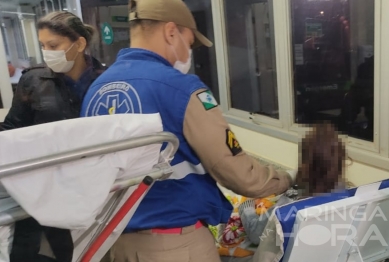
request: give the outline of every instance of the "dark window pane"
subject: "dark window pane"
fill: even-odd
[[[81,1],[83,18],[85,23],[90,24],[99,29],[99,40],[91,49],[91,53],[104,64],[108,66],[112,65],[116,59],[117,54],[120,50],[129,46],[130,40],[128,20],[128,0],[121,1],[89,0]],[[201,79],[212,91],[216,99],[219,101],[219,94],[215,47],[214,45],[212,48],[202,47],[193,50],[193,64],[190,72],[198,75]],[[199,31],[206,35],[210,40],[214,42],[213,20],[211,4],[211,0],[187,0],[185,2],[191,10],[197,24]],[[110,45],[105,44],[101,39],[101,27],[105,22],[111,25],[114,34],[113,41]]]
[[[228,58],[229,64],[230,86],[230,98],[232,107],[238,109],[251,112],[255,112],[275,118],[279,118],[278,109],[278,99],[276,73],[274,30],[274,24],[272,6],[273,1],[261,0],[263,1],[247,1],[225,0],[225,7],[227,34]]]
[[[291,0],[292,14],[294,62],[295,118],[295,122],[301,124],[311,124],[322,120],[332,121],[341,130],[351,136],[373,142],[374,120],[374,15],[374,0],[355,0],[351,1],[345,0]]]

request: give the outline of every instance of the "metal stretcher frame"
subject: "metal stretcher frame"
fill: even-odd
[[[108,219],[110,218],[117,206],[125,194],[125,190],[132,186],[144,184],[147,179],[158,180],[162,180],[168,178],[173,172],[170,163],[178,149],[179,144],[179,140],[174,134],[166,132],[160,132],[138,137],[92,146],[64,152],[45,157],[38,158],[0,166],[0,179],[11,176],[14,176],[24,172],[50,167],[80,160],[90,157],[98,156],[132,149],[154,144],[162,144],[167,143],[166,147],[160,154],[159,163],[153,167],[150,171],[135,178],[117,182],[111,187],[111,192],[115,192],[116,199],[103,220],[98,227],[96,232],[80,257],[78,261],[87,253],[87,250],[103,231]],[[22,209],[18,207],[7,211],[0,214],[0,226],[10,224],[29,217],[29,215]],[[142,189],[146,191],[147,187]],[[129,199],[131,203],[131,195]]]

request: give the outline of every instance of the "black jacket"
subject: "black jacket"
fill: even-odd
[[[50,69],[44,65],[39,65],[34,67],[24,70],[15,92],[11,108],[0,129],[7,130],[23,127],[63,120],[75,118],[79,117],[82,103],[82,98],[67,86],[64,75],[55,73]],[[103,66],[94,58],[88,59],[93,66],[88,77],[86,83],[81,83],[84,86],[83,95],[92,83],[104,70]]]

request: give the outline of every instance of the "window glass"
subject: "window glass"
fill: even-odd
[[[19,59],[26,60],[28,59],[28,57],[24,39],[22,29],[22,25],[20,20],[18,16],[14,16],[16,17],[11,18],[11,22],[12,30],[14,35],[14,39],[18,56]]]
[[[7,33],[6,35],[5,30],[4,26],[5,28],[4,22],[1,27],[1,31],[2,37],[4,43],[4,47],[7,58],[7,61],[9,61],[9,53],[10,55],[8,44],[9,46],[8,42]]]
[[[99,40],[91,49],[91,54],[108,67],[115,62],[118,53],[121,49],[129,47],[130,39],[128,17],[128,2],[127,0],[108,3],[103,0],[98,1],[92,0],[86,0],[81,2],[82,8],[82,13],[84,22],[92,25],[99,30]],[[198,75],[205,85],[211,89],[217,100],[219,96],[215,46],[210,48],[204,47],[197,48],[193,50],[192,67],[190,73]],[[185,2],[191,10],[197,24],[199,31],[206,35],[214,43],[213,21],[211,4],[211,0],[189,0]],[[103,41],[103,27],[108,24],[113,31],[113,41]]]
[[[273,6],[273,1],[262,0],[252,1],[247,1],[225,0],[224,4],[225,8],[229,73],[230,81],[230,95],[231,107],[237,109],[262,114],[274,118],[279,118],[278,107],[278,98],[276,72],[274,31]]]
[[[5,56],[0,56],[0,62],[4,66],[8,65],[9,74],[3,76],[9,77],[11,81],[5,81],[1,83],[0,90],[0,108],[9,105],[12,98],[12,88],[15,89],[22,74],[23,69],[39,64],[43,62],[40,45],[38,39],[36,24],[39,18],[45,15],[49,12],[61,10],[67,10],[67,0],[32,0],[18,1],[0,0],[0,12],[1,40],[0,48],[4,49]],[[72,12],[78,11],[73,8]]]
[[[292,49],[294,53],[293,68],[294,75],[295,113],[295,122],[301,124],[310,124],[324,120],[333,122],[342,131],[353,137],[373,142],[374,119],[374,0],[291,0],[293,40]]]

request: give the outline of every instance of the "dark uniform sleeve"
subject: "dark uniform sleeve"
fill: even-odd
[[[30,73],[25,73],[27,74],[22,75],[15,92],[11,107],[4,121],[0,130],[8,130],[22,127],[26,127],[32,125],[34,113],[31,107],[31,94],[34,88],[32,83],[35,83],[34,79],[34,75]]]
[[[286,191],[292,184],[292,178],[285,172],[277,172],[271,167],[267,167],[260,164],[242,150],[237,139],[231,131],[218,106],[213,107],[201,100],[201,94],[206,90],[200,90],[192,95],[188,104],[184,121],[184,135],[188,142],[200,159],[204,167],[219,184],[243,196],[256,198],[259,197],[265,197],[274,194],[280,194]]]

